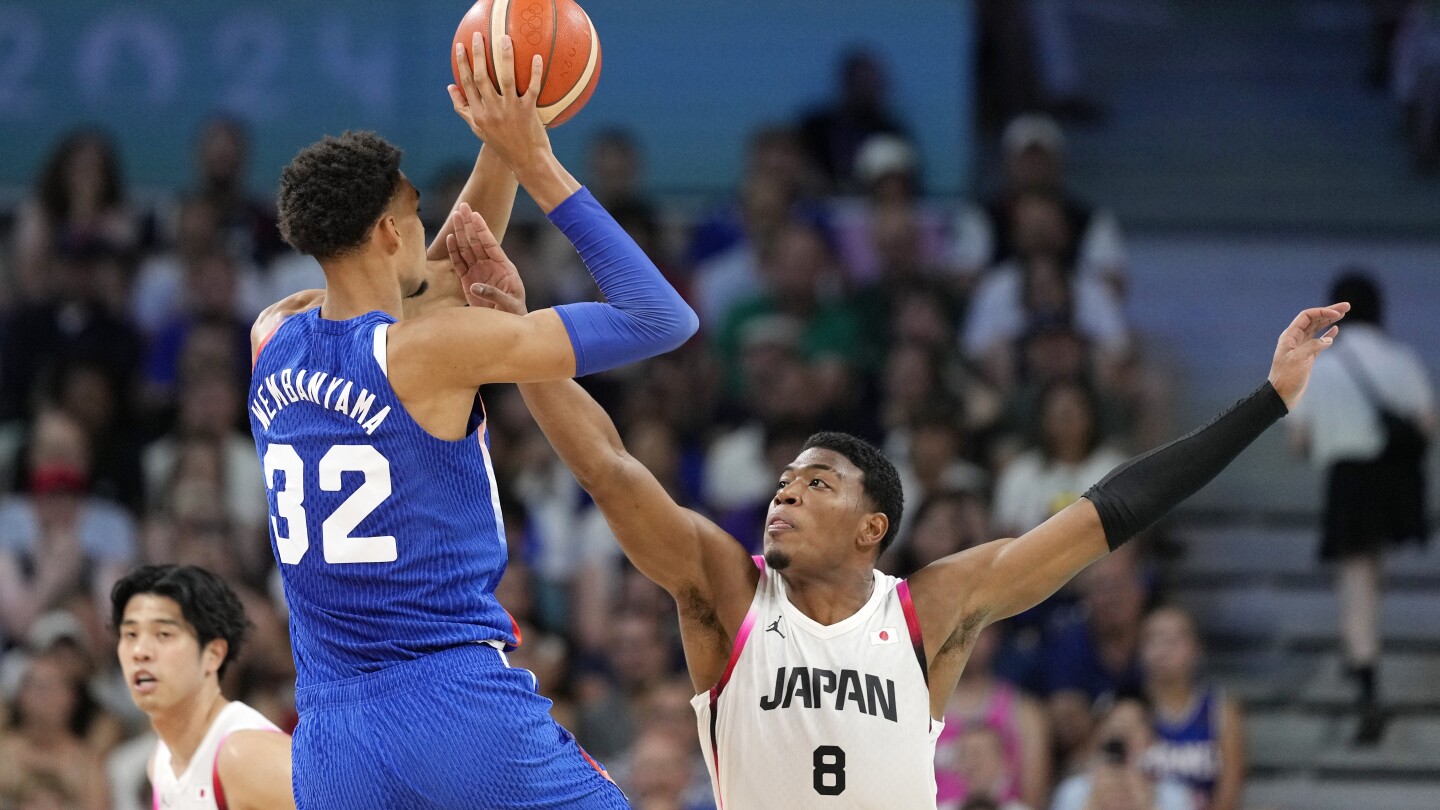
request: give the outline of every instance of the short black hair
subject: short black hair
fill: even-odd
[[[883,554],[893,542],[903,514],[904,497],[899,475],[893,464],[873,445],[855,436],[839,432],[821,432],[810,435],[801,451],[815,448],[829,450],[844,456],[862,472],[863,492],[875,509],[887,517],[889,525],[878,546],[878,554]]]
[[[221,638],[228,642],[227,653],[218,670],[217,677],[223,678],[230,664],[237,659],[250,628],[250,623],[236,594],[223,580],[209,571],[196,566],[173,565],[146,565],[135,568],[115,584],[111,591],[112,613],[112,627],[118,630],[124,618],[125,609],[132,598],[141,594],[153,594],[174,600],[180,607],[184,619],[194,628],[198,642],[202,648],[214,639]]]
[[[1378,286],[1369,270],[1359,266],[1349,266],[1341,270],[1341,274],[1332,285],[1330,301],[1335,302],[1348,302],[1352,307],[1346,316],[1347,321],[1368,323],[1380,327],[1383,322],[1383,300]]]
[[[402,151],[373,132],[347,132],[339,137],[328,136],[304,149],[282,170],[277,200],[279,230],[285,242],[298,251],[323,261],[359,247],[400,188]]]

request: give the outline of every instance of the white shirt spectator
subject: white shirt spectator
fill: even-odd
[[[1316,360],[1306,395],[1291,413],[1292,429],[1308,433],[1311,462],[1322,470],[1339,461],[1363,461],[1375,459],[1383,449],[1385,438],[1378,414],[1365,392],[1364,383],[1357,379],[1357,371],[1366,374],[1369,387],[1395,412],[1418,419],[1429,418],[1435,408],[1435,399],[1428,373],[1414,350],[1390,338],[1383,330],[1366,323],[1344,323],[1335,346]]]
[[[1098,277],[1128,267],[1128,256],[1118,221],[1109,210],[1097,209],[1092,212],[1087,228],[1081,236],[1077,257],[1077,266],[1081,275]],[[954,219],[949,257],[950,263],[966,272],[979,272],[990,265],[995,255],[995,232],[989,213],[983,206],[969,204]]]
[[[997,484],[994,501],[994,524],[1005,531],[1022,532],[1032,529],[1075,500],[1113,469],[1126,461],[1126,457],[1113,449],[1103,446],[1098,448],[1079,464],[1049,461],[1036,449],[1021,454],[1006,467]]]
[[[1023,336],[1028,326],[1024,302],[1024,274],[1015,263],[1005,263],[983,278],[970,303],[961,341],[962,349],[968,357],[977,358],[999,345],[1008,344]],[[1128,345],[1128,330],[1120,304],[1112,289],[1095,277],[1082,274],[1072,280],[1074,327],[1100,349],[1116,354],[1123,353]]]
[[[1051,810],[1086,810],[1092,786],[1090,774],[1079,774],[1064,781],[1057,790],[1051,806]],[[1155,800],[1153,810],[1194,810],[1194,804],[1188,789],[1176,781],[1162,780],[1156,785]]]

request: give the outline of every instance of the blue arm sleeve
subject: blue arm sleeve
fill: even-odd
[[[555,307],[568,332],[576,356],[576,377],[607,370],[668,352],[683,343],[698,330],[698,317],[666,280],[641,249],[584,187],[551,211],[548,219],[557,226],[576,248],[605,298],[605,303],[583,302]]]

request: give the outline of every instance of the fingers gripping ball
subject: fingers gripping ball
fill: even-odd
[[[538,103],[542,120],[549,127],[557,126],[573,117],[588,101],[593,93],[601,70],[601,48],[598,35],[585,12],[572,0],[478,0],[460,22],[454,41],[470,50],[475,32],[479,32],[486,46],[484,56],[486,71],[497,90],[495,67],[501,34],[510,34],[515,47],[516,85],[522,95],[530,85],[532,59],[537,52],[543,59],[542,88]],[[460,83],[455,51],[452,46],[452,69]]]

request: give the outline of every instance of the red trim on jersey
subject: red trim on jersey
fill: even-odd
[[[220,754],[223,750],[224,746],[230,735],[226,734],[220,741],[216,748],[216,755],[212,767],[212,789],[218,810],[228,810],[224,791],[219,772],[219,764]]]
[[[595,760],[581,747],[576,745],[585,761],[591,765],[598,773],[613,784],[614,781],[605,769]]]
[[[258,359],[261,353],[278,331],[279,327],[284,324],[283,320],[282,323],[273,328],[260,342],[256,348],[252,357],[252,372],[258,363]]]
[[[900,580],[895,587],[901,602],[902,609],[922,674],[928,689],[928,667],[920,625],[913,603],[907,580]]]

